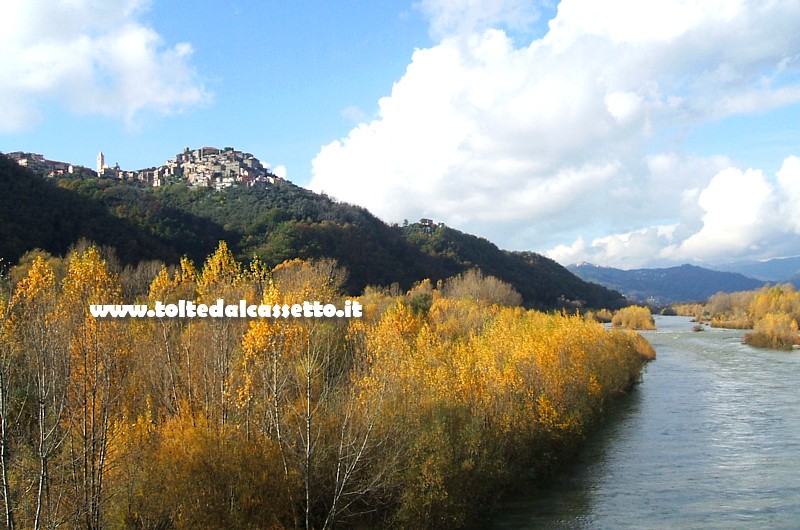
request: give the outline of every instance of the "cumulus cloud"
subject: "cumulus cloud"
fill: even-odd
[[[207,101],[209,96],[189,62],[193,49],[187,42],[166,47],[161,36],[138,20],[148,3],[143,0],[126,0],[54,2],[50,0],[27,0],[23,2],[11,2],[4,6],[4,29],[0,37],[0,98],[4,103],[0,113],[0,130],[13,131],[29,127],[39,116],[38,108],[47,101],[55,101],[65,104],[75,113],[97,113],[123,119],[130,124],[143,112],[167,114]]]
[[[287,179],[287,170],[286,166],[282,165],[278,165],[272,169],[272,173],[278,177],[282,178],[283,179]]]
[[[780,201],[780,207],[778,211],[780,219],[787,224],[787,228],[799,234],[800,234],[800,159],[796,156],[791,156],[785,160],[777,175],[778,190],[783,196],[785,200]]]
[[[714,237],[725,235],[723,203],[713,203],[724,187],[735,184],[730,175],[718,176],[731,163],[723,156],[703,158],[684,155],[680,148],[655,150],[672,131],[685,131],[708,121],[800,102],[800,84],[797,80],[800,40],[795,38],[800,12],[799,2],[758,3],[741,0],[665,0],[657,5],[631,0],[563,0],[545,35],[521,46],[504,31],[515,18],[526,25],[537,16],[534,4],[518,0],[428,0],[420,2],[441,42],[415,52],[404,76],[393,85],[391,94],[380,100],[376,118],[353,128],[347,136],[322,147],[312,163],[312,188],[367,207],[389,222],[427,217],[488,237],[504,247],[537,250],[579,247],[590,250],[599,232],[624,235],[597,242],[604,248],[660,255],[680,259]],[[759,191],[757,175],[741,179]],[[749,232],[740,238],[757,237]]]
[[[760,241],[771,234],[775,228],[777,219],[773,218],[777,203],[774,187],[768,183],[762,171],[750,169],[744,172],[735,168],[730,168],[720,172],[713,177],[707,187],[698,194],[697,203],[703,212],[701,229],[687,238],[675,248],[667,249],[667,252],[674,252],[684,257],[694,257],[702,259],[719,255],[739,255],[745,250],[755,250]]]
[[[762,170],[728,167],[715,174],[704,188],[684,190],[681,202],[682,221],[674,224],[647,228],[595,238],[588,245],[582,236],[575,239],[573,243],[557,245],[547,252],[550,257],[564,263],[587,261],[625,268],[693,261],[704,263],[748,257],[773,257],[796,252],[800,236],[800,158],[791,156],[785,159],[781,168],[774,177],[768,177]]]
[[[658,257],[664,248],[670,245],[673,240],[673,234],[678,225],[665,225],[645,228],[626,233],[613,234],[596,238],[587,245],[581,235],[570,245],[561,244],[546,252],[547,256],[565,264],[582,262],[599,263],[626,269],[635,268],[651,262],[654,256]]]

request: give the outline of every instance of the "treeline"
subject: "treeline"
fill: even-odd
[[[341,304],[345,273],[332,260],[288,261],[271,268],[257,260],[243,266],[223,243],[199,268],[185,257],[177,268],[122,267],[95,246],[76,248],[64,260],[37,252],[11,271],[0,299],[0,482],[5,528],[127,528],[131,529],[355,527],[454,528],[473,522],[508,488],[541,475],[575,446],[611,400],[637,382],[650,345],[632,332],[606,331],[598,324],[565,314],[548,314],[501,305],[519,303],[519,294],[505,283],[472,271],[438,284],[423,281],[409,291],[371,288],[360,298],[365,313],[361,319],[93,319],[88,304],[138,301],[171,303],[181,299],[211,304],[218,298],[278,304],[315,300]]]
[[[745,342],[753,346],[777,349],[791,349],[795,345],[800,344],[800,335],[798,335],[798,324],[800,320],[800,294],[791,283],[772,286],[766,286],[758,290],[729,293],[718,293],[709,298],[706,304],[686,304],[674,306],[679,315],[692,316],[701,321],[709,321],[712,327],[720,327],[740,329],[752,329],[753,331],[745,335]]]

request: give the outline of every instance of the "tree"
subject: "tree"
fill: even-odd
[[[649,308],[644,306],[629,306],[619,310],[612,316],[612,325],[616,327],[621,327],[630,329],[645,330],[650,330],[655,329],[654,319]]]
[[[471,269],[448,280],[444,283],[443,296],[453,299],[468,298],[476,301],[507,306],[519,306],[522,302],[522,297],[511,285],[492,276],[484,276],[479,269]]]
[[[334,320],[279,318],[253,321],[243,340],[243,386],[239,392],[241,407],[252,411],[253,417],[263,418],[258,431],[278,446],[287,486],[293,489],[295,476],[299,477],[301,492],[289,491],[288,498],[296,499],[302,511],[294,516],[297,526],[330,528],[356,504],[360,503],[385,480],[385,475],[371,475],[365,470],[381,442],[374,429],[381,406],[381,400],[365,400],[363,382],[364,350],[356,348],[354,344],[364,344],[360,332],[350,335],[344,322]],[[310,261],[293,260],[273,269],[274,284],[264,292],[262,303],[269,305],[298,303],[305,300],[316,300],[326,303],[336,303],[345,275],[332,260]]]
[[[121,289],[116,277],[110,274],[97,249],[91,247],[81,254],[73,253],[68,259],[68,270],[64,281],[63,292],[56,314],[64,325],[63,337],[67,342],[71,375],[68,393],[70,414],[68,444],[71,456],[72,478],[75,497],[76,513],[83,519],[86,530],[97,530],[103,527],[104,509],[108,496],[106,490],[107,473],[115,456],[109,453],[111,439],[115,434],[116,421],[121,415],[122,399],[125,394],[125,379],[130,348],[122,323],[116,320],[95,319],[89,311],[89,305],[119,303]]]
[[[246,328],[247,322],[244,318],[204,318],[192,323],[188,329],[186,338],[199,362],[200,389],[201,394],[194,399],[202,399],[202,406],[210,424],[219,428],[227,424],[234,395],[231,387],[235,361],[240,352],[241,338]],[[242,267],[236,260],[224,241],[221,241],[216,251],[206,260],[197,281],[198,302],[210,305],[221,299],[226,303],[236,303],[251,296]]]
[[[14,352],[11,346],[11,334],[8,329],[9,316],[8,305],[0,298],[0,341],[0,478],[2,482],[2,493],[4,505],[4,516],[7,530],[15,529],[15,508],[12,493],[10,461],[11,443],[11,431],[15,423],[14,412],[10,395],[12,388],[12,368],[16,363]]]
[[[168,414],[179,413],[182,406],[194,407],[196,369],[186,336],[192,323],[185,319],[167,318],[165,319],[151,319],[136,324],[143,328],[137,343],[139,347],[146,350],[140,356],[142,360],[139,370],[150,377],[151,397],[160,410],[165,410]],[[148,299],[153,306],[156,302],[169,303],[176,303],[180,300],[195,301],[197,286],[197,272],[192,261],[185,257],[180,261],[180,266],[171,277],[167,268],[163,266],[150,285]],[[151,357],[154,352],[158,354],[164,363],[153,363]]]
[[[28,370],[28,388],[32,390],[34,434],[33,451],[38,463],[38,474],[33,484],[35,491],[33,528],[51,527],[60,519],[58,497],[52,496],[51,460],[63,444],[65,437],[65,421],[67,417],[67,392],[69,377],[69,357],[63,343],[59,322],[55,317],[58,299],[54,273],[44,257],[38,255],[33,261],[26,277],[17,284],[11,303],[12,318],[9,323],[9,331],[15,336],[20,358]]]

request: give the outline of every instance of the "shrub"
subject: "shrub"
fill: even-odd
[[[593,320],[602,323],[609,323],[612,321],[613,315],[610,310],[606,309],[602,309],[597,311],[590,311],[586,312],[585,317],[588,320]]]
[[[705,307],[703,304],[694,303],[690,304],[679,304],[672,306],[672,308],[676,315],[693,317],[694,320],[699,321],[707,320],[707,315]]]
[[[711,319],[710,326],[716,328],[739,329],[753,329],[753,321],[750,317],[732,318],[726,318],[715,317]]]
[[[655,323],[651,312],[649,308],[644,306],[630,306],[621,309],[615,313],[612,319],[612,325],[616,327],[621,327],[629,329],[646,330],[651,330],[655,329]]]
[[[782,313],[768,313],[760,320],[755,324],[753,332],[746,335],[744,341],[747,344],[757,347],[791,350],[794,344],[800,344],[800,335],[798,335],[798,324],[789,314]]]
[[[522,304],[522,297],[511,285],[491,276],[484,276],[479,269],[472,269],[449,279],[444,284],[442,291],[444,297],[452,299],[460,299],[464,298],[486,303],[514,307]]]

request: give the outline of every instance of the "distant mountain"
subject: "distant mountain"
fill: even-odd
[[[748,261],[731,263],[715,267],[715,269],[722,271],[737,272],[757,279],[775,283],[779,283],[789,281],[797,282],[800,277],[800,256],[779,258],[761,261]]]
[[[720,291],[731,292],[756,289],[762,286],[765,282],[736,273],[716,271],[687,264],[669,268],[623,270],[583,263],[567,266],[569,270],[584,280],[595,282],[623,293],[629,300],[659,304],[666,304],[682,302],[701,301]]]
[[[582,280],[554,261],[534,253],[515,253],[503,251],[487,240],[425,220],[406,226],[389,226],[363,208],[335,201],[323,194],[317,194],[286,181],[277,181],[256,187],[233,186],[220,191],[207,187],[191,187],[184,181],[156,187],[137,180],[66,175],[47,178],[36,175],[0,155],[0,256],[7,264],[16,262],[24,253],[37,247],[60,256],[81,237],[116,248],[122,264],[132,264],[145,259],[157,259],[174,264],[184,253],[199,262],[212,252],[219,240],[225,240],[243,262],[256,255],[271,266],[287,259],[333,257],[350,272],[346,288],[350,294],[360,294],[365,286],[398,284],[405,289],[425,278],[437,281],[476,267],[513,285],[522,295],[525,306],[547,308],[578,304],[596,307],[616,307],[625,302],[620,293]]]

